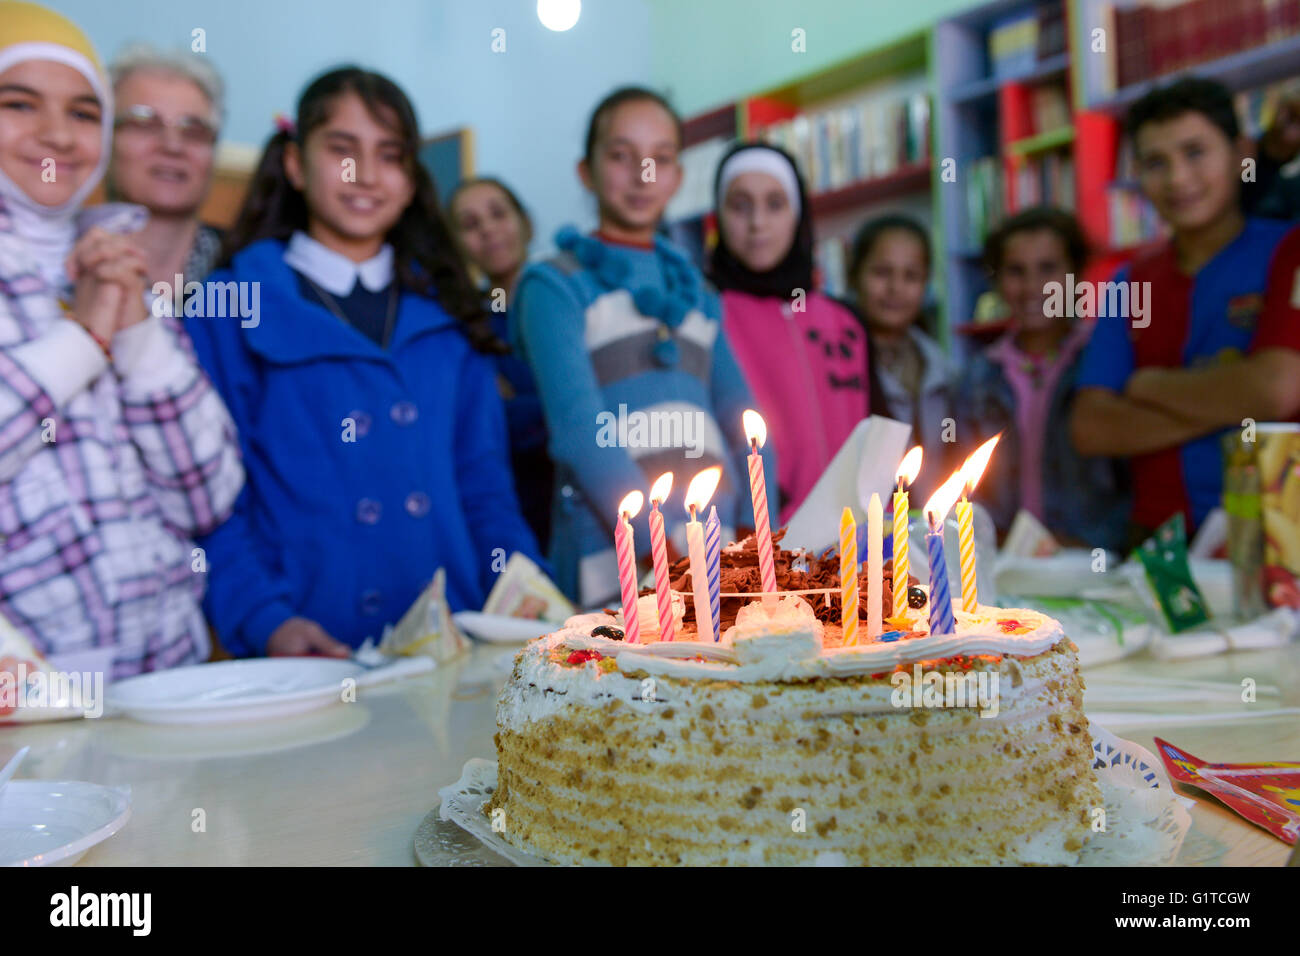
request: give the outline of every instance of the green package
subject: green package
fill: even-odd
[[[1147,579],[1153,589],[1170,632],[1177,633],[1204,623],[1209,619],[1205,601],[1192,577],[1188,561],[1188,549],[1183,515],[1179,512],[1159,527],[1153,536],[1135,550],[1134,556],[1143,566]]]

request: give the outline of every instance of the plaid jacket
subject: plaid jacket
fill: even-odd
[[[244,478],[234,426],[221,400],[197,365],[187,335],[174,319],[153,317],[114,339],[114,364],[85,350],[90,338],[66,318],[56,295],[37,274],[0,203],[0,611],[46,654],[116,645],[114,677],[205,660],[210,647],[200,604],[206,581],[206,562],[190,540],[217,527],[229,514]]]

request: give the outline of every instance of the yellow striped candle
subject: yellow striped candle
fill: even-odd
[[[922,447],[918,445],[913,447],[903,458],[897,470],[895,478],[896,490],[893,497],[893,575],[893,617],[898,618],[906,616],[908,612],[908,586],[910,571],[908,550],[909,542],[909,513],[910,505],[908,488],[915,481],[921,466],[923,454]]]
[[[909,505],[909,495],[906,490],[895,491],[893,498],[893,571],[892,575],[893,589],[893,618],[905,616],[908,609],[908,584],[910,571],[908,551],[909,543],[908,515]]]
[[[968,613],[973,613],[978,605],[976,578],[976,565],[974,544],[972,506],[965,497],[957,503],[955,510],[958,524],[959,540],[959,559],[963,610]]]
[[[961,499],[956,506],[959,536],[959,562],[961,581],[963,610],[968,613],[974,612],[978,604],[976,580],[976,561],[973,530],[973,511],[969,499],[982,477],[1001,435],[997,435],[985,442],[964,462],[959,471],[964,489]]]
[[[845,646],[857,645],[859,606],[858,584],[857,533],[856,523],[850,508],[844,507],[840,524],[840,560],[843,642]]]

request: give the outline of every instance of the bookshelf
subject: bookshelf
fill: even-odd
[[[1189,71],[1219,81],[1238,91],[1266,85],[1295,74],[1300,67],[1300,0],[1074,0],[1078,13],[1073,27],[1075,48],[1088,53],[1079,59],[1078,105],[1117,114],[1160,82]],[[1104,31],[1106,50],[1094,52],[1094,34],[1098,30]]]
[[[806,182],[817,242],[815,254],[824,292],[838,296],[850,295],[844,271],[854,233],[866,219],[886,211],[906,212],[924,223],[932,224],[931,93],[928,34],[920,31],[776,87],[758,91],[686,121],[683,187],[666,212],[670,235],[702,262],[716,235],[712,192],[718,161],[735,139],[767,141],[784,148],[796,158]]]
[[[993,313],[974,322],[980,297],[989,287],[981,257],[984,238],[1007,214],[1044,202],[1078,211],[1086,205],[1081,199],[1099,186],[1093,168],[1098,161],[1097,123],[1073,108],[1072,83],[1073,54],[1069,46],[1070,5],[1060,0],[997,0],[938,22],[934,29],[936,155],[952,161],[955,178],[941,179],[935,190],[948,332],[965,334],[949,342],[956,347],[970,334],[983,339],[1006,329]]]

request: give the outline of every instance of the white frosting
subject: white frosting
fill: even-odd
[[[614,699],[648,715],[686,693],[662,682],[657,685],[652,699],[645,699],[646,679],[718,680],[736,684],[735,704],[739,711],[748,710],[750,693],[743,685],[758,682],[790,682],[892,672],[897,666],[967,655],[1003,655],[1004,661],[995,666],[1005,673],[999,689],[1003,711],[1023,696],[1040,694],[1042,681],[1020,678],[1016,657],[1032,657],[1047,652],[1065,637],[1059,622],[1033,610],[984,608],[972,615],[956,610],[959,633],[823,650],[807,628],[739,634],[731,645],[685,641],[632,645],[589,634],[594,625],[614,623],[607,614],[587,614],[569,618],[564,629],[526,645],[516,662],[516,677],[508,682],[497,713],[502,726],[544,718],[564,702],[598,707]],[[849,696],[832,707],[848,707],[855,711],[895,712],[890,683],[844,688]],[[574,666],[553,662],[553,652],[564,656],[573,651],[595,651],[615,662]],[[995,619],[1010,616],[1036,627],[1024,634],[1006,634],[997,629]],[[733,695],[721,694],[724,704]]]
[[[654,593],[638,597],[637,608],[637,615],[640,631],[640,639],[642,643],[659,641],[659,624],[657,599]],[[671,592],[671,602],[676,630],[680,631],[683,625],[686,607],[683,597],[678,592]],[[603,614],[597,615],[582,615],[582,617],[600,616],[604,623],[609,623],[624,630],[624,616],[620,607],[613,618]]]
[[[801,598],[781,598],[780,618],[766,619],[758,601],[740,610],[736,626],[727,630],[728,641],[715,644],[687,641],[630,644],[589,635],[593,622],[612,623],[607,615],[582,615],[568,620],[562,630],[551,636],[573,649],[592,650],[617,659],[619,670],[692,678],[718,678],[736,681],[762,681],[840,677],[876,673],[917,661],[973,655],[1033,656],[1047,651],[1064,637],[1060,623],[1040,612],[1027,609],[1002,609],[983,607],[971,614],[955,609],[958,632],[888,642],[876,641],[849,647],[821,648],[820,621],[813,630],[806,622],[811,609]],[[734,646],[749,634],[756,636],[787,634],[788,641],[764,641],[761,652],[742,661]],[[1009,616],[1034,627],[1025,634],[1007,634],[996,625],[997,618]],[[818,636],[816,643],[798,637],[811,631]],[[916,629],[926,630],[924,621]]]

